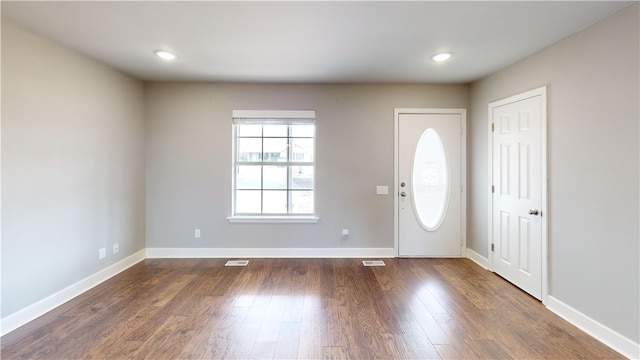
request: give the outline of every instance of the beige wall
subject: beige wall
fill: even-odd
[[[393,128],[395,107],[443,107],[466,108],[468,104],[468,87],[464,85],[276,85],[151,83],[146,89],[147,123],[146,153],[147,169],[147,248],[393,248],[393,196],[375,195],[376,185],[387,185],[393,190]],[[233,109],[316,109],[317,153],[316,163],[317,215],[321,218],[317,224],[229,224],[226,218],[231,214],[231,165],[232,137],[231,114]],[[350,229],[349,239],[341,240],[342,228]],[[202,239],[194,239],[194,228],[202,229]]]
[[[59,291],[144,248],[144,92],[143,83],[90,60],[47,39],[24,30],[2,19],[2,244],[2,314],[3,318]],[[108,258],[98,260],[98,248],[107,247]],[[112,256],[110,247],[116,242],[120,244],[120,253]]]
[[[470,197],[468,207],[468,246],[481,255],[487,255],[487,191],[489,187],[487,167],[487,107],[490,102],[541,86],[548,85],[548,156],[549,194],[548,198],[549,250],[549,294],[577,310],[638,343],[640,336],[639,295],[640,291],[639,212],[639,97],[640,61],[638,8],[636,4],[561,42],[485,79],[472,84],[469,147]]]

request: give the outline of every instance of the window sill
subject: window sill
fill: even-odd
[[[315,216],[231,216],[226,219],[231,223],[317,223],[319,220],[319,218]]]

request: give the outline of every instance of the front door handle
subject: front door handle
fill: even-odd
[[[406,193],[405,192],[401,192],[400,195],[402,197],[406,197]]]

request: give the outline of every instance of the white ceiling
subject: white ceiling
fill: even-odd
[[[493,73],[562,39],[633,3],[613,1],[518,1],[498,2],[420,1],[406,2],[394,1],[244,2],[166,1],[46,2],[1,1],[2,16],[115,68],[144,80],[155,81],[294,82],[393,82],[466,83]],[[175,52],[180,58],[169,63],[154,56],[152,52],[158,48]],[[428,59],[437,51],[451,51],[455,55],[448,63],[434,63]]]

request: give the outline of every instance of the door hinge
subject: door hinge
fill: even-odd
[[[495,123],[491,123],[491,132],[494,132],[495,128]]]
[[[491,193],[495,193],[495,187],[493,184],[491,187]]]
[[[495,251],[495,246],[492,242],[491,246],[491,250],[492,252]]]

